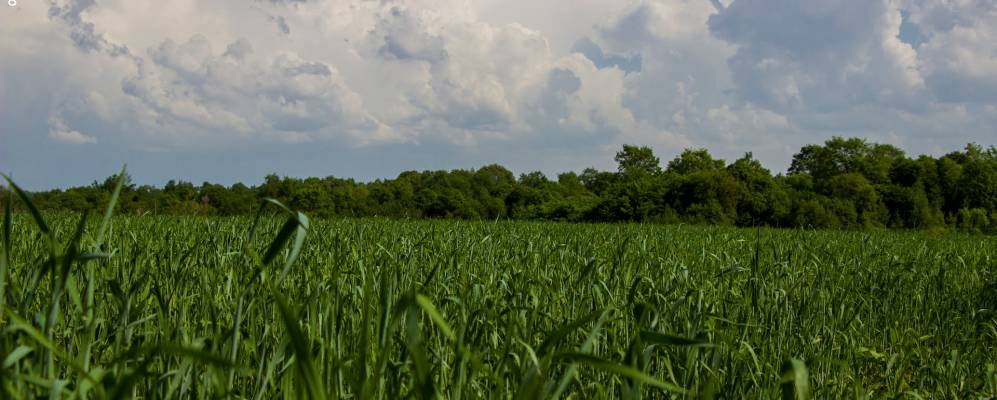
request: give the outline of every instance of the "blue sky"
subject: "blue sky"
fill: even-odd
[[[124,0],[19,0],[17,7],[0,6],[0,169],[30,189],[86,184],[114,173],[126,162],[136,182],[161,185],[168,180],[258,183],[265,174],[351,177],[363,180],[393,177],[403,170],[470,168],[497,162],[518,173],[539,170],[549,174],[588,167],[613,169],[612,156],[622,143],[647,144],[665,161],[687,147],[704,147],[729,161],[749,151],[775,172],[784,171],[796,149],[839,134],[899,145],[912,154],[938,154],[962,148],[969,141],[991,146],[997,141],[997,3],[983,0],[658,0],[636,1],[584,0],[376,0],[178,0],[163,2]]]

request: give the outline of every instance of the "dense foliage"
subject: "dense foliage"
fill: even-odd
[[[567,224],[551,222],[328,219],[313,221],[287,209],[278,217],[129,216],[108,218],[98,225],[69,214],[5,213],[0,262],[0,397],[13,399],[54,398],[256,398],[729,398],[989,398],[997,395],[997,243],[993,237],[886,231],[876,233],[634,224]],[[703,165],[695,154],[688,164]]]
[[[888,227],[913,229],[952,228],[972,232],[997,232],[997,149],[968,145],[965,149],[936,158],[928,156],[908,157],[897,147],[854,139],[833,138],[822,145],[807,145],[794,156],[788,173],[774,176],[749,154],[731,163],[713,158],[705,149],[689,149],[663,166],[648,147],[626,146],[617,154],[618,172],[607,172],[587,169],[580,174],[568,171],[551,180],[538,171],[517,177],[501,166],[491,165],[475,170],[404,172],[395,179],[363,183],[334,177],[301,179],[269,175],[260,186],[201,184],[171,181],[162,188],[127,185],[122,196],[122,211],[129,214],[234,215],[251,214],[258,198],[270,197],[315,216],[374,216],[481,219],[532,219],[574,221],[637,221],[748,226],[848,228]],[[111,178],[91,186],[37,193],[34,200],[44,210],[80,211],[105,204],[115,180]]]

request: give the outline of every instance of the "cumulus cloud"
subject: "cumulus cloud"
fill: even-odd
[[[147,52],[150,63],[141,65],[138,74],[123,81],[121,90],[140,102],[153,117],[147,124],[171,124],[196,128],[205,134],[226,135],[262,135],[278,139],[296,141],[345,136],[357,143],[399,139],[386,127],[365,111],[361,98],[350,89],[334,67],[318,62],[305,60],[295,53],[283,52],[270,56],[258,55],[247,40],[241,39],[227,45],[225,51],[215,51],[210,40],[201,35],[196,35],[180,45],[169,39]]]
[[[950,142],[953,149],[959,146],[958,141],[980,140],[991,127],[997,80],[994,52],[997,48],[997,4],[968,0],[941,2],[927,0],[800,2],[777,0],[737,0],[709,19],[710,32],[737,47],[737,52],[728,61],[734,83],[734,92],[740,101],[786,115],[801,133],[861,135],[895,141],[919,151],[944,147],[941,143]],[[949,129],[928,128],[937,124],[919,125],[911,121],[957,121],[957,115],[969,115],[965,120],[953,123]]]
[[[859,135],[903,145],[913,152],[950,150],[970,141],[988,141],[997,117],[997,4],[972,0],[844,0],[822,1],[760,0],[579,0],[572,3],[572,17],[566,19],[560,3],[486,0],[259,0],[252,2],[179,0],[167,2],[137,2],[125,0],[53,0],[49,2],[24,2],[0,23],[0,132],[9,143],[93,143],[98,139],[83,132],[98,132],[101,146],[114,142],[132,149],[170,152],[239,148],[265,153],[273,143],[372,149],[402,145],[435,159],[507,162],[513,169],[550,168],[554,171],[588,166],[611,167],[613,151],[623,142],[650,144],[666,158],[689,146],[706,147],[729,159],[750,150],[777,171],[801,145],[836,135]],[[385,171],[422,167],[385,162]]]
[[[270,16],[269,19],[272,22],[277,26],[279,32],[283,33],[284,35],[288,35],[291,33],[289,25],[286,20],[283,16]]]
[[[918,51],[928,85],[938,98],[946,102],[993,103],[997,102],[997,38],[997,2],[959,1],[941,3],[921,1],[911,5],[910,18],[921,30],[925,31],[928,38]]]
[[[591,61],[599,68],[615,67],[626,72],[640,72],[642,63],[642,56],[639,54],[620,54],[606,53],[599,45],[589,38],[585,37],[576,42],[571,51],[582,54]]]
[[[48,11],[48,15],[51,19],[63,22],[69,31],[69,36],[78,48],[87,52],[104,52],[114,56],[128,55],[129,51],[126,46],[111,42],[102,33],[98,32],[94,24],[83,19],[83,14],[88,10],[96,6],[96,0],[58,0],[51,2]]]
[[[410,5],[393,5],[379,12],[367,39],[370,51],[393,69],[411,78],[398,84],[402,97],[402,107],[412,110],[411,114],[396,120],[395,124],[417,131],[431,129],[463,142],[476,137],[507,139],[540,134],[554,135],[575,132],[601,133],[608,136],[635,127],[635,120],[622,104],[623,74],[599,68],[590,60],[575,54],[555,55],[546,39],[541,33],[518,24],[493,25],[476,20],[467,4],[445,9],[416,8]]]
[[[779,110],[795,110],[818,109],[824,111],[845,109],[860,104],[880,102],[892,106],[903,106],[906,99],[917,96],[924,83],[917,66],[917,57],[913,48],[899,39],[900,11],[888,0],[864,1],[803,2],[783,0],[738,0],[709,19],[711,33],[739,47],[737,52],[729,61],[738,94],[745,100]]]

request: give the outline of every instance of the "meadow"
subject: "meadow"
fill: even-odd
[[[626,224],[578,224],[543,222],[358,219],[310,219],[271,201],[254,217],[111,216],[110,212],[90,218],[75,214],[5,213],[0,261],[0,398],[236,398],[578,398],[993,398],[997,393],[997,237],[893,231],[862,232]]]

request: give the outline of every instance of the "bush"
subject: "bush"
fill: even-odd
[[[986,210],[979,208],[973,208],[971,209],[963,208],[959,210],[957,220],[957,228],[961,231],[972,233],[979,233],[988,232],[994,229],[991,223],[991,220]]]

